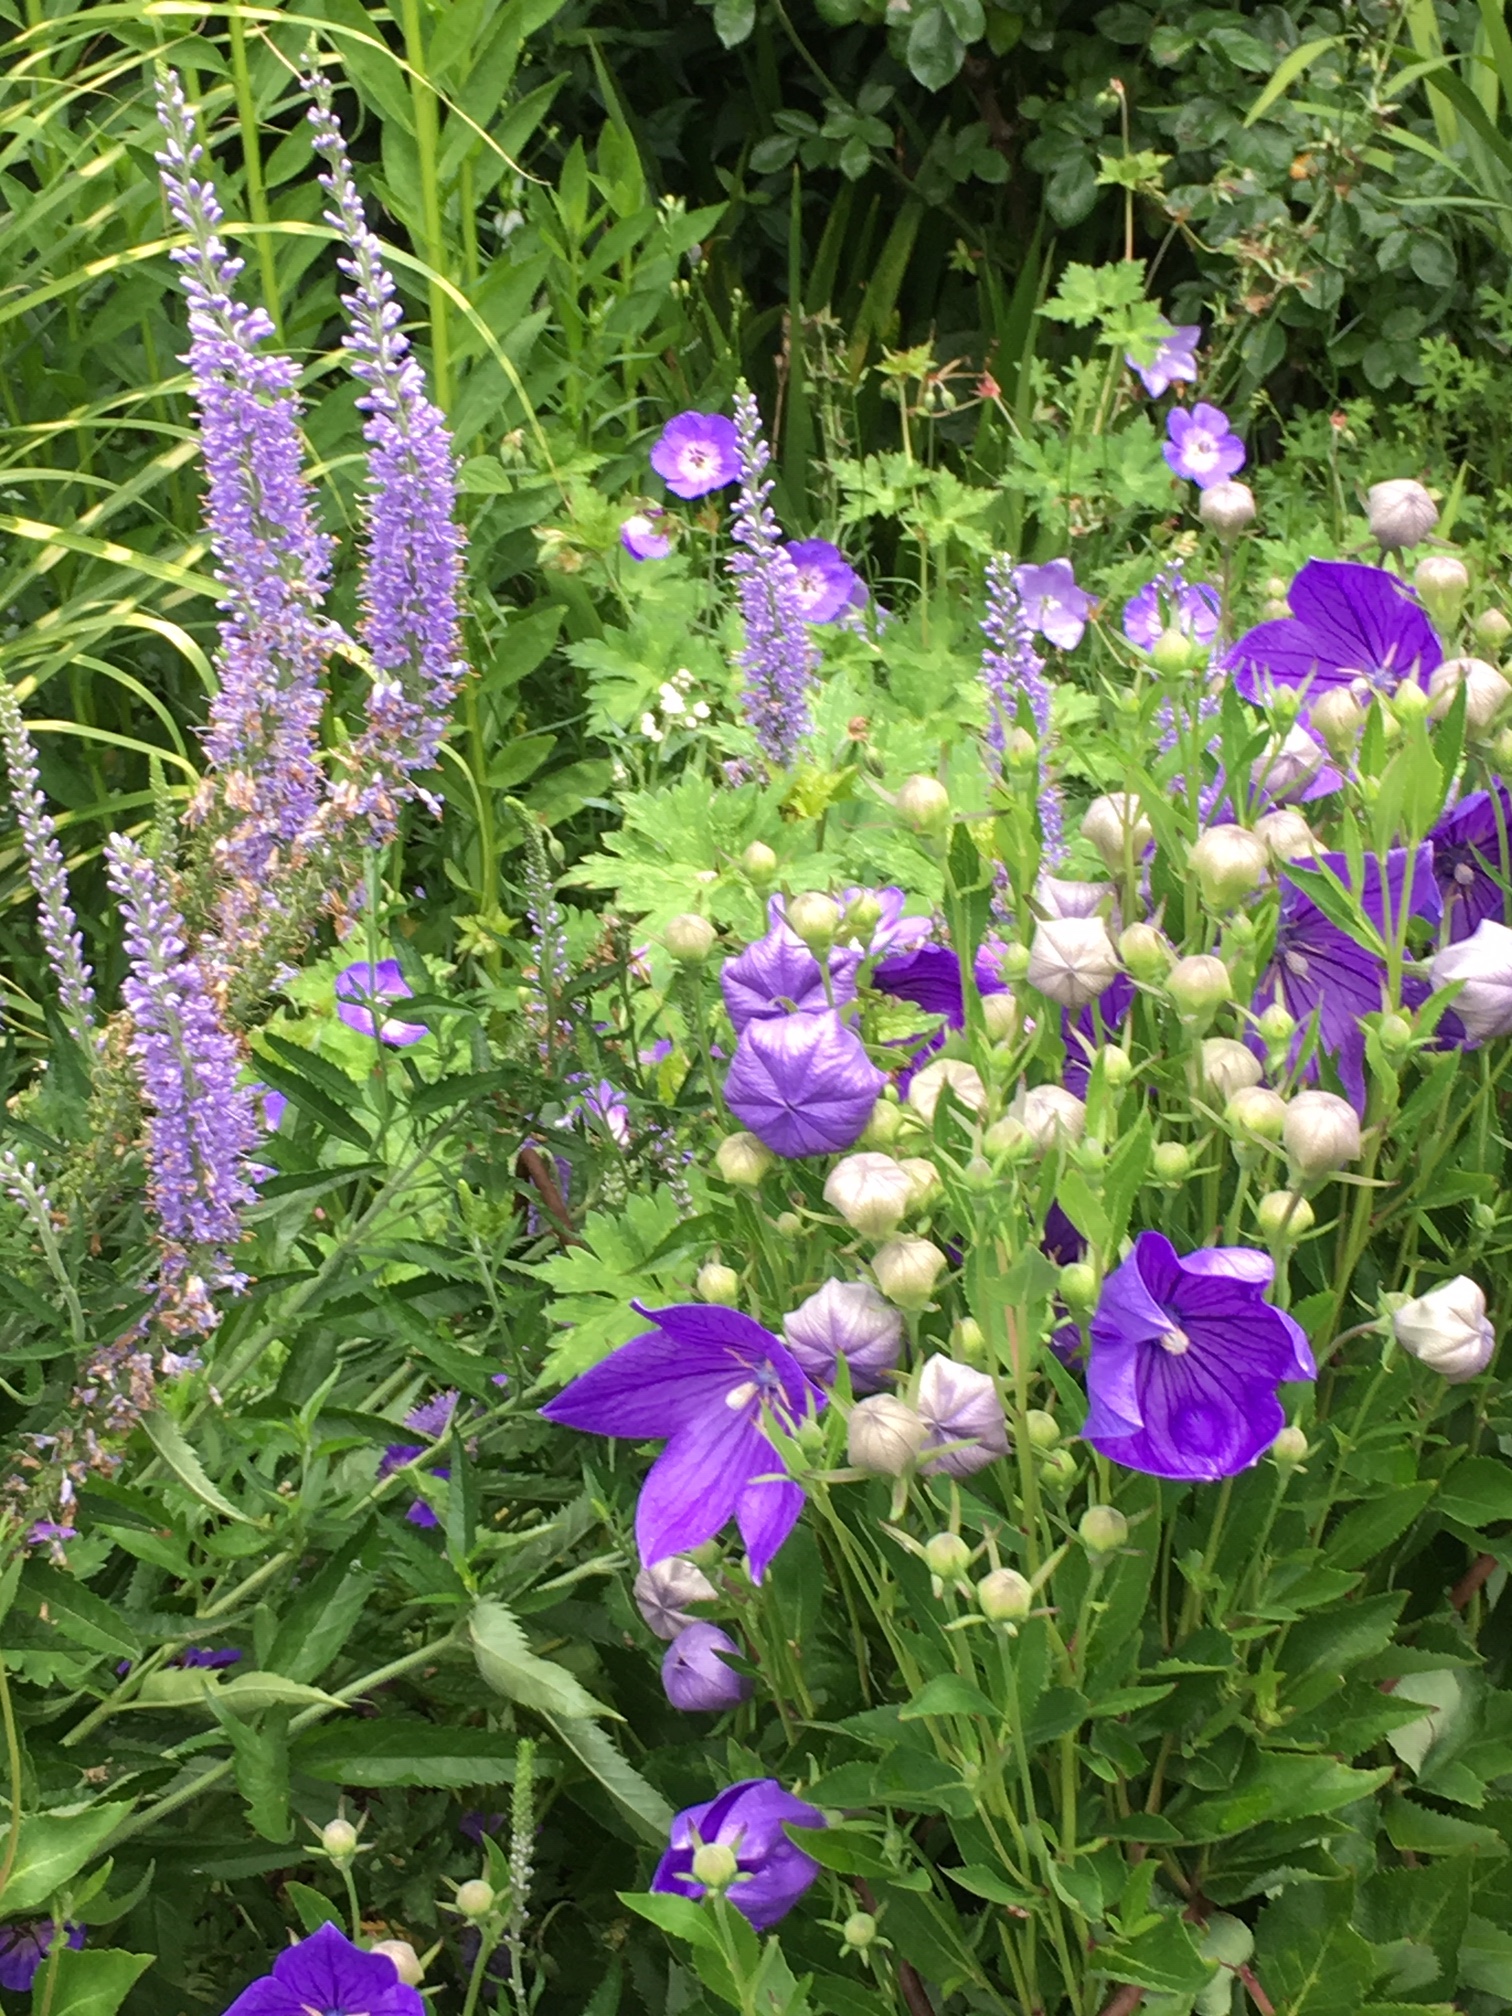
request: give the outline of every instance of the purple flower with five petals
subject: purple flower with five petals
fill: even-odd
[[[307,1938],[280,1953],[269,1975],[252,1982],[232,2003],[225,2016],[309,2016],[312,2010],[323,2016],[425,2016],[426,2006],[417,1990],[401,1981],[392,1958],[357,1948],[334,1924],[327,1922]]]
[[[734,483],[740,472],[735,422],[723,415],[708,415],[691,411],[680,414],[668,422],[650,454],[651,465],[675,494],[689,501]]]
[[[1491,791],[1475,791],[1446,813],[1428,836],[1433,850],[1433,870],[1449,920],[1452,943],[1469,938],[1483,921],[1505,922],[1508,881],[1512,879],[1509,863],[1509,836],[1512,832],[1512,793],[1498,780]]]
[[[1303,1331],[1295,1320],[1263,1299],[1275,1273],[1270,1256],[1241,1248],[1205,1248],[1182,1258],[1163,1233],[1141,1232],[1129,1257],[1107,1280],[1091,1323],[1087,1386],[1091,1405],[1082,1435],[1099,1454],[1132,1470],[1181,1481],[1209,1481],[1233,1476],[1258,1460],[1286,1423],[1276,1389],[1284,1381],[1315,1379],[1316,1366]]]
[[[718,1306],[679,1305],[660,1311],[641,1310],[657,1328],[634,1339],[579,1377],[541,1411],[545,1419],[584,1431],[640,1440],[665,1438],[667,1444],[642,1486],[636,1514],[636,1540],[643,1562],[652,1563],[702,1546],[734,1517],[746,1546],[753,1580],[758,1581],[797,1521],[804,1503],[802,1489],[785,1476],[764,1424],[767,1409],[788,1430],[824,1406],[826,1398],[780,1341],[747,1315]]]
[[[1224,661],[1242,698],[1261,705],[1267,688],[1288,687],[1304,691],[1311,700],[1336,687],[1347,690],[1363,701],[1378,692],[1388,696],[1405,680],[1412,679],[1425,688],[1443,656],[1438,637],[1411,590],[1395,574],[1359,563],[1311,560],[1300,570],[1287,593],[1292,615],[1253,627],[1237,640]]]
[[[1230,421],[1220,409],[1201,401],[1190,410],[1177,406],[1167,417],[1167,440],[1162,454],[1175,475],[1190,480],[1205,489],[1234,477],[1247,460],[1245,443],[1231,432]]]
[[[1174,325],[1165,320],[1163,335],[1153,358],[1148,364],[1140,364],[1132,354],[1125,353],[1125,362],[1137,375],[1150,397],[1159,398],[1177,381],[1195,383],[1198,375],[1195,353],[1201,342],[1201,325]]]
[[[753,1019],[743,1028],[724,1087],[725,1099],[733,1115],[774,1153],[788,1159],[841,1151],[854,1145],[864,1131],[886,1078],[872,1062],[858,1036],[831,1011]]]
[[[1209,582],[1188,583],[1178,575],[1173,581],[1163,574],[1139,589],[1124,605],[1121,625],[1128,640],[1144,650],[1152,650],[1166,628],[1172,628],[1200,645],[1211,643],[1217,634],[1221,615],[1220,591]]]
[[[774,1779],[756,1779],[739,1782],[711,1802],[685,1809],[673,1820],[669,1846],[652,1877],[651,1891],[701,1899],[705,1888],[692,1878],[692,1860],[699,1845],[727,1845],[736,1858],[737,1871],[726,1896],[758,1932],[766,1930],[783,1918],[816,1879],[820,1865],[789,1838],[787,1826],[819,1828],[826,1824],[819,1810],[789,1793]]]
[[[397,960],[391,959],[375,963],[360,960],[349,965],[336,976],[335,989],[338,1019],[364,1035],[375,1036],[394,1047],[403,1047],[417,1042],[430,1033],[426,1025],[411,1023],[386,1015],[380,1024],[375,1018],[374,1007],[385,1001],[409,998],[413,993]]]
[[[1096,599],[1077,585],[1070,559],[1057,558],[1041,565],[1023,564],[1014,568],[1013,582],[1021,598],[1024,616],[1031,627],[1061,649],[1073,649],[1080,641]]]
[[[831,542],[816,539],[789,543],[785,549],[796,573],[796,597],[801,616],[809,623],[827,623],[836,619],[856,598],[856,590],[861,587],[860,577]]]

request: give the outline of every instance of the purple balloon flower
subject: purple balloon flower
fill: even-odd
[[[1021,565],[1014,568],[1013,581],[1022,599],[1024,616],[1034,630],[1062,649],[1073,649],[1081,640],[1095,599],[1076,584],[1071,561],[1060,557],[1040,565]]]
[[[929,1013],[944,1016],[952,1029],[964,1028],[964,999],[960,961],[955,951],[948,946],[924,945],[911,952],[882,961],[874,968],[870,984],[878,991],[909,1002]],[[987,953],[978,951],[973,965],[978,993],[984,996],[1006,991]]]
[[[928,1358],[919,1376],[914,1405],[927,1427],[929,1448],[941,1452],[928,1458],[924,1467],[963,1480],[1008,1453],[1008,1441],[1002,1403],[992,1376],[938,1354]]]
[[[1389,696],[1404,679],[1413,679],[1426,689],[1443,656],[1439,639],[1411,590],[1393,573],[1358,563],[1311,560],[1298,572],[1287,595],[1293,615],[1255,626],[1236,641],[1225,662],[1242,697],[1260,704],[1268,686],[1304,689],[1312,700],[1335,687],[1347,689],[1363,700],[1377,691]]]
[[[764,1406],[789,1428],[824,1405],[824,1397],[781,1342],[748,1316],[720,1306],[679,1305],[660,1311],[642,1311],[658,1328],[631,1340],[576,1380],[541,1412],[547,1420],[590,1432],[640,1440],[665,1438],[667,1445],[642,1486],[636,1514],[636,1545],[647,1563],[692,1550],[715,1536],[734,1516],[746,1546],[753,1579],[758,1580],[802,1513],[803,1492],[787,1478],[763,1425]]]
[[[739,1654],[739,1647],[725,1631],[710,1622],[696,1621],[685,1627],[669,1645],[660,1670],[663,1684],[670,1705],[687,1712],[711,1712],[733,1707],[750,1697],[754,1687],[751,1678],[726,1664],[723,1653]]]
[[[835,1381],[838,1358],[846,1358],[853,1392],[859,1395],[877,1391],[884,1383],[884,1375],[898,1365],[903,1339],[903,1317],[869,1283],[828,1281],[783,1320],[783,1335],[795,1358],[809,1376],[828,1388]]]
[[[1504,922],[1508,881],[1512,878],[1509,862],[1509,838],[1512,834],[1512,794],[1498,779],[1492,792],[1482,791],[1471,794],[1444,815],[1428,837],[1433,850],[1433,870],[1450,924],[1450,940],[1456,942],[1470,937],[1482,921]]]
[[[1150,397],[1159,398],[1177,381],[1195,383],[1198,375],[1195,353],[1201,341],[1201,325],[1173,325],[1165,321],[1165,333],[1150,363],[1141,365],[1131,354],[1125,353],[1125,363],[1136,373]]]
[[[225,2016],[308,2016],[311,2009],[323,2016],[425,2016],[425,2005],[418,1991],[400,1980],[392,1958],[358,1949],[334,1924],[327,1922],[301,1942],[279,1954],[269,1975],[253,1982],[232,2003]]]
[[[652,507],[646,511],[632,514],[622,522],[620,530],[620,543],[625,552],[637,562],[665,559],[671,552],[671,540],[656,530],[656,522],[664,515],[659,507]]]
[[[429,1034],[428,1027],[386,1016],[380,1024],[375,1021],[374,1008],[383,1001],[410,998],[413,993],[396,959],[388,959],[374,964],[364,961],[353,962],[338,974],[335,984],[338,1017],[349,1027],[399,1048],[412,1044]]]
[[[1082,1435],[1099,1453],[1127,1468],[1181,1481],[1208,1481],[1232,1476],[1260,1458],[1286,1422],[1275,1388],[1283,1381],[1315,1379],[1317,1370],[1304,1333],[1293,1318],[1263,1300],[1275,1272],[1270,1256],[1241,1248],[1206,1248],[1182,1258],[1163,1233],[1141,1232],[1128,1259],[1107,1280],[1091,1323],[1087,1386],[1091,1405]]]
[[[734,1116],[776,1154],[789,1159],[844,1150],[859,1140],[887,1079],[871,1061],[860,1039],[835,1013],[827,1011],[751,1021],[743,1028],[724,1087],[725,1100]]]
[[[651,1882],[652,1891],[701,1899],[705,1888],[691,1877],[693,1856],[698,1845],[726,1845],[736,1857],[737,1873],[726,1895],[757,1931],[765,1931],[784,1917],[817,1877],[820,1866],[788,1837],[786,1826],[821,1827],[826,1823],[819,1810],[786,1791],[775,1779],[755,1779],[737,1783],[713,1801],[681,1811],[673,1821],[668,1851],[662,1856]]]
[[[740,469],[735,423],[725,415],[707,415],[691,411],[680,414],[668,422],[649,456],[653,468],[676,495],[691,500],[725,487],[737,479]]]
[[[752,1021],[781,1016],[793,1011],[821,1014],[832,1005],[819,960],[778,915],[767,933],[721,967],[720,985],[732,1024],[738,1035]],[[856,997],[855,975],[862,954],[853,949],[835,948],[828,959],[834,1007],[843,1007]]]
[[[1244,442],[1231,432],[1229,419],[1220,409],[1200,401],[1190,411],[1179,406],[1172,409],[1167,420],[1168,439],[1163,449],[1164,459],[1177,476],[1193,481],[1203,489],[1233,478],[1248,459]]]
[[[1221,600],[1217,587],[1207,582],[1192,583],[1180,582],[1173,593],[1164,592],[1161,579],[1148,582],[1125,603],[1121,624],[1126,638],[1140,648],[1151,651],[1166,628],[1172,628],[1199,644],[1209,644],[1216,637],[1220,622]]]
[[[37,1921],[29,1924],[13,1924],[0,1927],[0,1986],[16,1992],[29,1991],[43,1962],[52,1949],[57,1929],[52,1921]],[[64,1927],[67,1947],[78,1950],[85,1944],[85,1931],[83,1926],[68,1924]]]
[[[797,600],[802,617],[809,623],[831,623],[855,598],[855,592],[861,585],[859,576],[833,543],[820,539],[788,543],[786,551],[797,576]]]
[[[240,1662],[243,1657],[242,1651],[232,1648],[187,1647],[172,1663],[182,1669],[195,1669],[218,1670],[227,1668]]]

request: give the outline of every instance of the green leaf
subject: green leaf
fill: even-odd
[[[1482,1456],[1467,1456],[1457,1463],[1440,1486],[1437,1509],[1446,1517],[1478,1531],[1499,1521],[1512,1519],[1512,1466],[1504,1460]]]
[[[749,38],[755,26],[755,0],[714,0],[713,15],[715,30],[723,46],[728,49],[739,45]]]
[[[75,1577],[34,1558],[28,1561],[18,1591],[18,1607],[24,1614],[39,1617],[75,1643],[117,1659],[139,1659],[142,1644],[121,1620],[119,1613]]]
[[[155,1409],[142,1416],[142,1427],[157,1453],[192,1494],[211,1509],[236,1522],[249,1525],[255,1523],[227,1500],[210,1479],[176,1421],[161,1409]]]
[[[1032,1894],[1005,1879],[998,1872],[980,1864],[970,1864],[957,1867],[943,1867],[940,1874],[969,1893],[991,1903],[1022,1908],[1032,1907],[1036,1901]]]
[[[306,1935],[315,1933],[322,1924],[329,1923],[341,1926],[343,1922],[342,1914],[338,1907],[313,1887],[289,1878],[283,1885],[285,1896],[294,1907]]]
[[[18,1855],[2,1898],[7,1916],[39,1910],[86,1865],[133,1809],[130,1800],[92,1806],[78,1813],[23,1816]],[[8,1826],[0,1837],[0,1856],[5,1850],[11,1833]]]
[[[1405,1795],[1387,1802],[1383,1816],[1386,1833],[1393,1845],[1402,1852],[1441,1855],[1470,1854],[1498,1857],[1507,1853],[1507,1846],[1495,1828],[1465,1821],[1441,1812]]]
[[[1289,1821],[1333,1811],[1368,1795],[1391,1777],[1391,1769],[1355,1770],[1327,1757],[1296,1753],[1253,1753],[1232,1788],[1214,1797],[1201,1800],[1172,1813],[1189,1842],[1218,1841],[1264,1822]]]
[[[67,1947],[58,1955],[55,1973],[51,1961],[39,1971],[33,1985],[32,2016],[113,2016],[136,1981],[152,1965],[156,1956],[115,1950],[77,1950]]]
[[[389,1716],[369,1721],[352,1718],[329,1724],[296,1739],[293,1764],[301,1774],[344,1786],[373,1789],[403,1787],[457,1790],[512,1782],[515,1768],[515,1738],[491,1730],[431,1723],[412,1716]]]
[[[329,1063],[287,1040],[265,1033],[253,1050],[255,1066],[262,1079],[320,1121],[326,1132],[367,1153],[372,1147],[371,1135],[350,1110],[360,1096],[360,1087]],[[315,1083],[316,1077],[332,1073],[344,1088],[338,1092],[329,1083]]]
[[[692,1945],[717,1950],[719,1941],[708,1915],[695,1900],[681,1895],[654,1893],[617,1893],[622,1904],[663,1931]]]
[[[374,1577],[351,1565],[366,1544],[373,1527],[371,1522],[330,1558],[282,1618],[266,1659],[266,1668],[296,1682],[313,1683],[347,1642],[361,1617]]]
[[[1323,1559],[1333,1567],[1349,1570],[1362,1568],[1407,1530],[1434,1494],[1436,1486],[1431,1480],[1393,1490],[1352,1509],[1341,1521],[1329,1537]]]
[[[985,1717],[995,1723],[1002,1720],[1002,1713],[979,1689],[956,1674],[947,1672],[930,1679],[918,1694],[899,1710],[899,1720],[904,1722],[928,1717],[955,1714]]]
[[[564,1718],[546,1717],[561,1741],[569,1746],[644,1837],[659,1846],[664,1846],[674,1817],[672,1810],[660,1793],[625,1760],[607,1735],[594,1722]]]
[[[965,58],[966,46],[954,31],[941,0],[933,0],[916,13],[907,43],[907,66],[917,81],[929,90],[941,90],[958,75]]]
[[[336,1707],[345,1705],[338,1698],[315,1687],[293,1681],[280,1674],[251,1670],[223,1683],[215,1690],[219,1699],[240,1713],[253,1713],[265,1708],[282,1706],[300,1708],[317,1706]]]
[[[1354,1895],[1352,1883],[1293,1884],[1265,1909],[1257,1923],[1255,1970],[1279,2016],[1355,2016],[1378,1970],[1371,1946],[1349,1923]]]
[[[1254,125],[1306,70],[1323,54],[1338,43],[1340,38],[1331,36],[1306,42],[1291,50],[1276,66],[1266,85],[1245,116],[1243,123],[1246,128]]]
[[[468,1627],[477,1666],[486,1683],[498,1693],[538,1713],[578,1721],[604,1716],[623,1719],[596,1701],[566,1669],[535,1654],[514,1614],[497,1601],[483,1600],[474,1607]]]
[[[237,1787],[246,1805],[248,1821],[257,1834],[270,1841],[284,1843],[291,1837],[289,1810],[289,1765],[287,1735],[287,1710],[272,1712],[260,1728],[253,1728],[228,1707],[221,1697],[229,1688],[206,1695],[207,1702],[232,1746]]]
[[[1212,1975],[1212,1965],[1199,1956],[1189,1928],[1174,1916],[1167,1916],[1134,1938],[1095,1948],[1090,1964],[1109,1979],[1131,1983],[1166,1994],[1192,1996],[1206,1986]]]
[[[1468,1922],[1458,1959],[1458,1978],[1463,1986],[1495,1997],[1502,2002],[1512,1999],[1508,1992],[1512,1984],[1512,1932],[1473,1914]]]

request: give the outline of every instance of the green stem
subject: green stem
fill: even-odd
[[[426,75],[426,58],[419,0],[401,0],[401,20],[410,77],[420,176],[432,343],[432,373],[437,403],[446,412],[451,402],[448,307],[443,275],[445,262],[440,191],[437,175],[439,156],[439,127],[436,94]]]
[[[233,79],[245,168],[248,205],[253,223],[258,226],[257,243],[263,301],[274,322],[279,344],[283,343],[283,328],[273,240],[262,161],[259,130],[248,60],[245,23],[239,7],[232,6],[228,14]]]
[[[0,1713],[3,1723],[10,1791],[11,1821],[3,1858],[0,1862],[0,1898],[2,1898],[11,1876],[19,1849],[21,1825],[22,1785],[19,1741],[3,1654],[0,1654]]]
[[[362,1942],[361,1910],[350,1858],[341,1861],[338,1865],[348,1899],[352,1931],[351,1936],[354,1944],[361,1946]]]

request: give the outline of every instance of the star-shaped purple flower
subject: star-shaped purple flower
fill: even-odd
[[[832,622],[851,604],[861,583],[858,575],[833,543],[820,539],[789,543],[785,550],[794,567],[797,579],[796,594],[800,612],[805,621],[816,624]]]
[[[1166,321],[1164,335],[1150,363],[1142,365],[1130,354],[1126,353],[1125,362],[1137,375],[1151,398],[1161,397],[1175,381],[1195,383],[1198,375],[1195,353],[1201,342],[1201,325],[1173,325]]]
[[[1021,598],[1024,616],[1032,628],[1061,649],[1072,649],[1081,641],[1095,599],[1076,584],[1071,560],[1059,557],[1041,565],[1020,565],[1013,570],[1013,582]]]
[[[1173,472],[1205,489],[1234,477],[1247,460],[1245,443],[1232,433],[1229,420],[1222,410],[1200,401],[1190,411],[1179,406],[1172,408],[1167,421],[1167,440],[1162,453]]]
[[[675,494],[690,501],[727,486],[740,476],[737,429],[730,417],[688,411],[670,419],[650,453],[651,466]]]
[[[721,968],[720,984],[731,1022],[738,1035],[751,1021],[784,1015],[789,1012],[822,1013],[832,1005],[842,1007],[854,999],[856,991],[855,975],[862,954],[851,948],[833,948],[829,956],[830,992],[826,992],[824,971],[811,949],[774,913],[771,929]]]
[[[776,1154],[788,1159],[842,1151],[859,1140],[887,1079],[872,1062],[858,1036],[833,1012],[825,1011],[752,1020],[743,1028],[723,1090],[730,1112]]]
[[[362,960],[349,965],[336,976],[335,989],[338,1018],[350,1027],[399,1048],[422,1040],[430,1032],[425,1025],[411,1023],[386,1015],[380,1024],[373,1013],[383,1002],[411,997],[413,992],[395,958],[373,964]]]
[[[425,2005],[418,1991],[400,1980],[392,1958],[358,1949],[334,1924],[325,1923],[306,1939],[280,1953],[270,1975],[253,1982],[232,2003],[225,2016],[309,2016],[312,2010],[320,2016],[425,2016]]]
[[[651,1883],[652,1891],[700,1899],[705,1889],[691,1877],[695,1848],[716,1843],[732,1849],[738,1871],[727,1892],[729,1902],[744,1915],[755,1929],[763,1932],[783,1918],[819,1875],[819,1865],[787,1836],[786,1826],[821,1828],[826,1822],[819,1810],[786,1791],[775,1779],[755,1779],[737,1783],[711,1802],[683,1810],[673,1821],[668,1851],[662,1856]]]
[[[1091,1405],[1082,1435],[1101,1455],[1127,1468],[1179,1481],[1210,1481],[1232,1476],[1257,1461],[1286,1423],[1276,1390],[1281,1382],[1316,1378],[1316,1366],[1304,1333],[1295,1320],[1263,1299],[1275,1272],[1270,1256],[1241,1248],[1206,1248],[1182,1258],[1163,1233],[1140,1233],[1130,1256],[1107,1280],[1091,1323],[1087,1386]]]
[[[764,1408],[790,1429],[825,1405],[825,1398],[781,1342],[750,1317],[724,1307],[685,1304],[654,1312],[635,1307],[658,1327],[620,1347],[541,1410],[546,1419],[584,1431],[637,1440],[666,1439],[666,1446],[643,1485],[636,1511],[636,1539],[644,1563],[688,1552],[715,1537],[733,1516],[745,1543],[753,1578],[758,1581],[796,1522],[804,1504],[802,1489],[786,1477],[764,1426]]]
[[[1505,922],[1512,829],[1512,794],[1498,779],[1492,790],[1469,794],[1442,817],[1429,836],[1433,852],[1433,869],[1450,923],[1449,937],[1454,943],[1470,937],[1482,921]]]
[[[1261,704],[1267,688],[1289,687],[1305,691],[1310,700],[1336,687],[1349,690],[1362,700],[1377,692],[1388,696],[1407,678],[1425,687],[1443,657],[1438,637],[1411,590],[1395,574],[1359,563],[1311,560],[1300,570],[1287,593],[1292,615],[1255,626],[1238,639],[1224,661],[1242,698]]]

